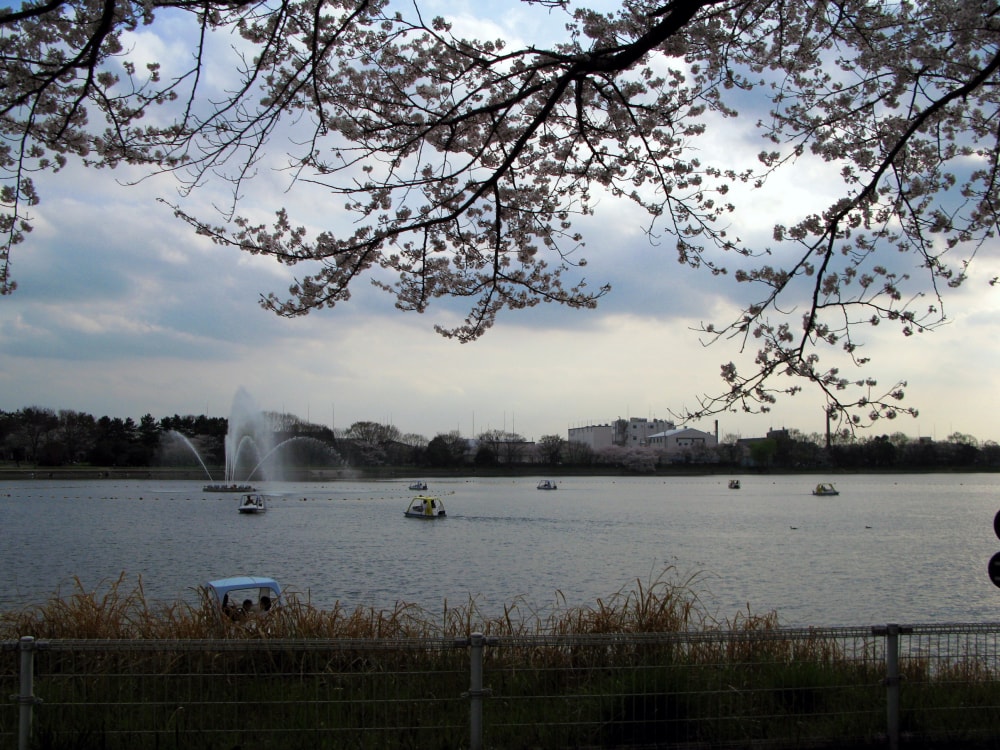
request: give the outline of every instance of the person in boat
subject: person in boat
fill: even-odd
[[[268,612],[271,608],[271,602],[270,597],[265,595],[260,598],[259,607],[261,612]]]
[[[251,599],[244,599],[240,612],[243,617],[253,614],[254,608],[253,603]]]

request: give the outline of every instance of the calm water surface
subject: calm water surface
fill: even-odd
[[[589,604],[648,583],[669,568],[675,581],[693,577],[705,607],[719,618],[776,610],[783,625],[850,625],[995,621],[1000,619],[1000,591],[986,577],[986,562],[1000,547],[991,522],[1000,505],[1000,474],[835,476],[840,497],[816,498],[809,493],[819,477],[742,477],[742,490],[727,490],[727,477],[681,478],[561,477],[558,492],[536,491],[537,478],[432,480],[429,491],[445,501],[449,518],[431,522],[403,518],[408,499],[407,481],[274,484],[261,489],[273,495],[267,515],[243,516],[236,512],[238,497],[204,494],[199,482],[127,481],[0,481],[0,568],[5,584],[0,591],[0,607],[20,606],[75,591],[75,577],[90,591],[125,573],[130,588],[140,576],[149,599],[193,599],[195,587],[209,579],[238,574],[271,575],[322,608],[336,602],[390,608],[398,602],[417,603],[432,612],[474,600],[486,614],[516,602],[525,611]]]

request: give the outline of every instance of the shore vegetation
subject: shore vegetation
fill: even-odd
[[[319,609],[292,591],[271,611],[237,620],[225,617],[204,590],[194,603],[150,603],[140,581],[132,587],[123,575],[96,592],[78,584],[73,592],[38,605],[0,613],[0,641],[31,635],[43,644],[35,653],[35,691],[45,699],[35,710],[35,746],[47,748],[209,748],[460,747],[468,743],[469,635],[484,633],[483,672],[489,692],[486,732],[489,747],[850,747],[884,746],[886,722],[885,642],[871,632],[780,628],[776,613],[743,612],[719,621],[700,604],[697,577],[681,578],[671,568],[592,604],[542,613],[515,601],[493,616],[482,612],[474,600],[432,613],[402,602],[387,611],[368,607]],[[1000,724],[995,698],[995,665],[973,652],[945,662],[928,653],[909,653],[901,661],[903,727],[917,746],[979,747]],[[0,659],[0,684],[17,686],[17,657]],[[0,711],[0,733],[14,735],[17,711]]]

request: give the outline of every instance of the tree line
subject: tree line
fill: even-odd
[[[208,446],[217,441],[224,457],[224,440],[227,428],[227,419],[206,416],[166,417],[158,420],[148,413],[139,419],[104,416],[96,417],[88,413],[71,410],[60,410],[31,406],[12,412],[0,411],[0,458],[11,463],[55,467],[76,464],[89,464],[95,466],[150,466],[155,464],[163,436],[173,431],[192,437],[204,438],[204,444]]]
[[[818,469],[871,470],[1000,469],[1000,445],[991,440],[981,442],[973,436],[955,432],[942,441],[923,438],[915,439],[900,433],[859,437],[848,432],[835,434],[827,446],[825,436],[778,429],[761,438],[743,439],[736,435],[726,435],[718,446],[668,453],[653,447],[614,446],[598,449],[551,434],[530,442],[517,433],[489,429],[470,439],[455,431],[435,435],[432,439],[382,423],[361,420],[342,430],[314,424],[287,413],[264,412],[276,443],[294,437],[311,437],[310,445],[323,445],[332,450],[297,452],[298,461],[311,465],[336,463],[356,467],[409,466],[439,469],[539,466],[646,473],[679,468],[738,468],[760,470],[801,470]],[[78,465],[109,467],[198,466],[192,449],[208,467],[225,466],[228,419],[201,415],[175,415],[158,419],[147,413],[138,420],[31,406],[12,412],[0,411],[0,461],[17,466],[56,467]]]

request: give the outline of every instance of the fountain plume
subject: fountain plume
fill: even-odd
[[[218,489],[244,487],[249,482],[281,481],[285,479],[285,465],[289,450],[294,444],[311,445],[321,448],[333,465],[342,465],[342,460],[335,450],[321,440],[307,436],[292,436],[275,444],[273,425],[248,392],[241,386],[236,392],[233,399],[224,442],[225,460],[223,485],[209,485]],[[199,451],[192,441],[179,432],[171,431],[170,435],[179,441],[194,454],[210,481],[213,479]]]

